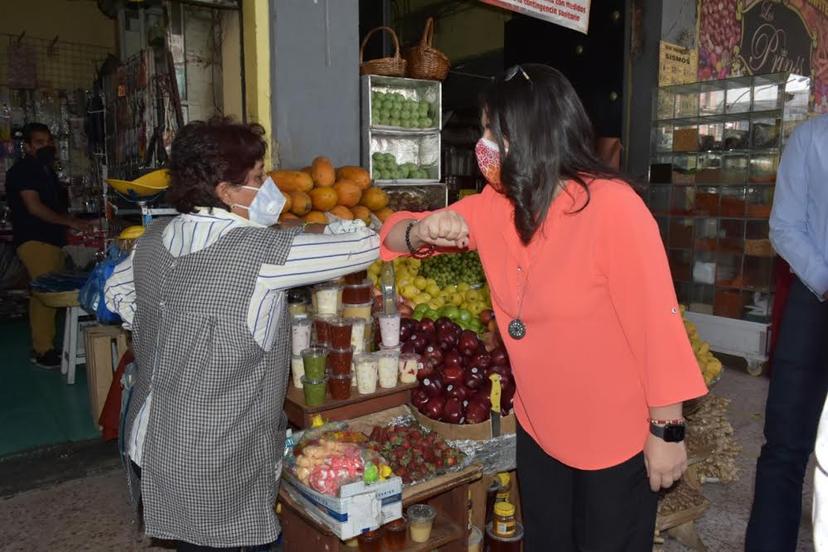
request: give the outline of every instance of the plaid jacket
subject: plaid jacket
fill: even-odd
[[[162,244],[162,233],[167,221],[156,221],[137,246],[134,264],[137,309],[132,330],[138,373],[124,424],[127,435],[150,389],[153,393],[140,480],[146,534],[157,538],[178,540],[209,547],[234,547],[274,542],[280,531],[274,508],[286,423],[283,407],[289,372],[289,332],[275,332],[273,347],[267,352],[255,342],[246,324],[248,306],[261,264],[284,264],[296,230],[280,231],[264,228],[241,228],[232,231],[206,249],[175,259]],[[271,324],[285,325],[287,316],[285,295],[281,291],[269,315]]]

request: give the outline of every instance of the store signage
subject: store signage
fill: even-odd
[[[481,0],[482,2],[505,9],[554,23],[586,34],[588,30],[590,7],[591,0]]]
[[[659,77],[659,85],[662,86],[695,82],[697,77],[698,65],[698,55],[697,50],[685,48],[665,41],[660,41],[660,48]]]
[[[752,74],[763,74],[781,72],[790,72],[805,76],[811,76],[811,51],[813,42],[812,37],[800,13],[793,8],[782,2],[770,0],[765,0],[756,3],[741,14],[742,22],[742,35],[740,49],[740,56],[748,72]]]

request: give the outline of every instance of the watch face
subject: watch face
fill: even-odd
[[[664,427],[664,435],[663,439],[667,442],[680,442],[684,440],[685,436],[685,426],[681,425],[669,425]]]

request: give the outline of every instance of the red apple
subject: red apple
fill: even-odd
[[[443,363],[444,369],[451,367],[463,368],[464,362],[461,354],[456,350],[450,350],[443,355]]]
[[[479,341],[476,333],[470,330],[466,330],[462,332],[458,341],[458,350],[463,354],[467,356],[472,356],[477,352]]]
[[[445,397],[441,396],[433,396],[428,401],[420,410],[423,414],[432,419],[437,420],[441,419],[446,401]]]
[[[449,397],[445,402],[442,415],[442,420],[447,423],[456,424],[460,424],[464,414],[464,410],[462,402],[457,398],[453,398]]]
[[[431,398],[443,395],[443,383],[441,378],[438,375],[434,374],[420,380],[420,386]]]
[[[463,384],[464,380],[464,373],[463,369],[458,366],[445,366],[442,370],[442,379],[445,384],[452,384],[459,385]]]

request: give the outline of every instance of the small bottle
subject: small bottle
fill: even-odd
[[[382,268],[380,278],[380,287],[382,294],[382,306],[384,314],[395,314],[397,311],[397,302],[396,279],[393,263],[389,262],[384,262]]]
[[[517,531],[517,523],[515,517],[515,506],[509,502],[496,502],[494,509],[494,517],[492,525],[493,532],[496,536],[508,538],[514,536]]]
[[[500,472],[496,475],[500,485],[496,497],[495,502],[509,502],[511,499],[511,475],[507,472]]]
[[[293,452],[294,446],[295,448],[295,443],[292,432],[292,429],[288,428],[286,431],[286,435],[284,445],[284,457],[286,458],[290,456]]]

